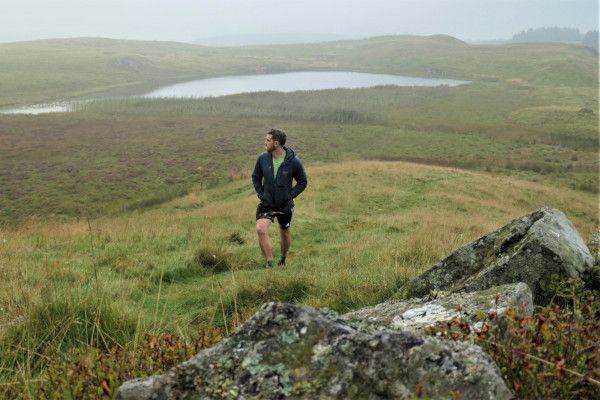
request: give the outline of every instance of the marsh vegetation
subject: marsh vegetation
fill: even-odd
[[[39,115],[0,115],[0,338],[0,391],[28,398],[44,397],[49,384],[57,397],[84,392],[93,397],[110,396],[115,385],[129,377],[156,371],[186,357],[198,332],[210,332],[209,344],[230,333],[264,301],[300,302],[343,312],[384,301],[407,279],[419,273],[460,246],[541,205],[559,208],[573,221],[586,242],[598,228],[598,61],[583,47],[558,44],[519,44],[504,46],[470,46],[449,37],[418,38],[392,37],[353,42],[235,49],[212,49],[173,43],[142,43],[88,39],[0,45],[0,104],[4,105],[110,94],[129,94],[184,80],[224,74],[341,69],[473,80],[469,86],[430,88],[384,87],[289,93],[266,92],[200,100],[108,99],[87,103],[75,112]],[[264,271],[255,240],[253,215],[256,202],[248,177],[268,127],[282,126],[290,135],[290,144],[308,168],[310,186],[299,200],[294,225],[295,240],[287,270]],[[117,354],[140,354],[140,360]]]

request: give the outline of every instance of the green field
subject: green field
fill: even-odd
[[[299,302],[343,312],[386,300],[402,284],[460,246],[536,208],[549,205],[565,211],[587,243],[599,225],[598,56],[580,46],[557,44],[469,45],[446,36],[392,37],[308,45],[231,48],[210,48],[178,43],[79,39],[0,44],[0,106],[73,98],[98,98],[72,113],[0,116],[0,395],[39,398],[38,388],[51,382],[56,365],[77,370],[76,360],[117,347],[134,351],[146,336],[171,332],[187,340],[198,330],[213,328],[226,335],[267,300]],[[472,80],[460,87],[416,88],[378,87],[370,89],[248,94],[201,100],[126,99],[107,96],[135,94],[171,82],[230,74],[293,71],[301,70],[349,70]],[[290,144],[308,168],[309,188],[298,200],[288,269],[264,271],[254,232],[255,198],[249,176],[267,130],[275,125],[288,131]],[[102,391],[92,377],[85,384]]]
[[[384,301],[407,279],[418,274],[456,248],[544,204],[564,210],[587,241],[598,226],[597,195],[492,174],[401,162],[357,161],[308,166],[309,187],[298,200],[293,233],[295,237],[287,269],[265,270],[255,240],[253,215],[257,202],[247,180],[238,180],[211,189],[195,191],[153,210],[112,218],[100,218],[88,222],[30,223],[17,229],[0,231],[0,269],[2,277],[0,296],[2,336],[0,369],[4,380],[36,386],[34,378],[46,365],[69,359],[89,348],[109,349],[116,345],[130,347],[147,334],[173,332],[188,338],[200,329],[218,327],[228,333],[265,301],[300,302],[318,307],[326,307],[342,312]]]
[[[178,43],[125,41],[102,39],[69,39],[0,44],[0,105],[76,97],[91,98],[106,95],[137,93],[169,82],[218,75],[306,70],[347,70],[467,79],[474,82],[460,87],[420,88],[383,87],[357,90],[335,90],[314,92],[249,94],[202,100],[164,100],[109,98],[79,105],[79,113],[33,116],[0,115],[0,183],[4,192],[0,199],[0,224],[14,225],[30,218],[65,217],[87,218],[152,206],[190,191],[196,184],[205,187],[237,177],[249,169],[253,156],[260,151],[261,136],[274,124],[287,129],[298,152],[309,162],[360,159],[409,160],[417,162],[507,173],[589,192],[598,192],[598,59],[590,50],[580,46],[542,43],[495,46],[473,46],[441,35],[428,37],[401,36],[307,45],[230,48],[209,48]]]
[[[488,82],[501,82],[509,80],[524,88],[534,85],[584,87],[598,87],[597,55],[583,46],[540,43],[496,46],[470,45],[448,36],[437,35],[428,37],[408,36],[381,37],[365,40],[303,45],[253,46],[238,48],[213,48],[173,42],[147,42],[90,38],[46,40],[0,44],[0,106],[48,101],[67,98],[81,98],[138,93],[169,83],[215,76],[310,70],[341,70],[386,73],[424,77],[443,77]]]
[[[188,192],[195,186],[210,187],[218,183],[248,175],[255,157],[261,151],[264,134],[271,126],[280,126],[290,133],[290,145],[309,163],[364,159],[402,160],[498,172],[593,193],[598,193],[598,138],[597,113],[583,113],[582,108],[597,109],[597,101],[591,88],[542,88],[524,91],[506,84],[479,83],[453,88],[382,88],[291,93],[267,93],[203,100],[106,100],[88,104],[85,111],[68,114],[52,114],[36,116],[1,115],[0,180],[4,193],[0,200],[0,223],[13,225],[31,218],[85,218],[149,207]]]

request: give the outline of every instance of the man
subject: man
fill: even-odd
[[[284,267],[286,263],[286,257],[291,244],[291,236],[290,227],[294,209],[294,199],[307,187],[307,178],[302,164],[291,149],[285,146],[286,140],[286,135],[284,131],[277,129],[272,129],[266,134],[265,143],[266,152],[258,157],[252,176],[252,181],[260,202],[256,211],[256,228],[259,244],[266,261],[266,269],[274,266],[272,246],[268,233],[271,223],[277,218],[280,228],[280,239],[281,257],[277,265]],[[292,186],[294,179],[296,184]]]

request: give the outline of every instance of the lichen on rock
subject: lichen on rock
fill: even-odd
[[[446,341],[431,337],[420,337],[408,332],[390,330],[378,332],[370,332],[357,329],[335,315],[299,305],[269,303],[262,308],[231,337],[161,376],[127,383],[119,391],[119,400],[161,399],[306,399],[310,398],[333,399],[370,399],[409,398],[420,387],[428,397],[441,399],[450,398],[456,393],[462,393],[464,398],[483,399],[509,399],[511,395],[494,363],[479,347],[467,343]],[[292,342],[292,332],[303,332]]]
[[[530,214],[523,216],[469,244],[460,248],[426,272],[406,283],[394,297],[399,300],[425,296],[436,290],[455,292],[462,291],[476,291],[507,283],[525,282],[533,293],[534,304],[545,305],[551,296],[543,290],[553,277],[588,279],[593,267],[593,260],[591,254],[573,225],[560,210],[548,208],[542,208]]]
[[[372,307],[368,307],[345,314],[341,317],[354,324],[359,324],[363,329],[375,331],[384,329],[407,330],[416,333],[427,333],[430,327],[456,319],[467,321],[471,326],[475,327],[493,312],[502,328],[505,320],[507,309],[512,308],[523,316],[531,315],[533,311],[533,305],[531,291],[525,283],[517,283],[493,287],[482,291],[450,293],[446,292],[436,292],[422,298],[415,298],[408,300],[391,300]]]

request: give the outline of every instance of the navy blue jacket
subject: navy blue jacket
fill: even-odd
[[[252,176],[252,181],[257,194],[263,205],[271,209],[279,211],[290,211],[294,206],[293,199],[299,195],[307,186],[307,178],[302,163],[295,155],[292,149],[284,147],[286,154],[284,161],[279,168],[275,178],[273,174],[273,162],[272,155],[267,152],[260,155],[257,159],[255,167]],[[292,185],[294,178],[296,182],[296,186]]]

